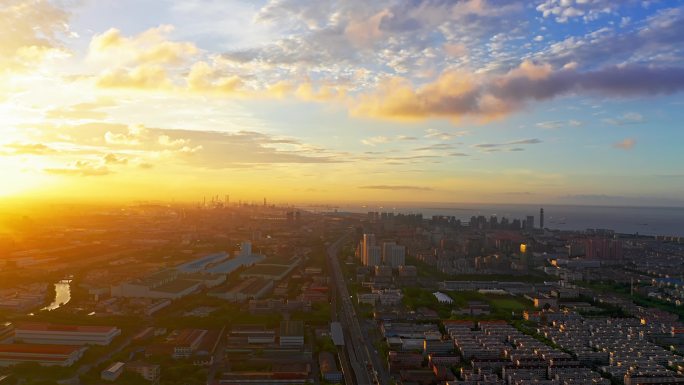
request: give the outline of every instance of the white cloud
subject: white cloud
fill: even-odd
[[[377,136],[368,138],[361,140],[361,143],[368,146],[375,146],[378,144],[382,144],[387,143],[391,141],[391,139],[385,136]]]
[[[623,125],[643,123],[645,121],[644,117],[640,114],[635,112],[628,112],[618,117],[614,118],[603,119],[603,122],[613,125],[619,126]]]

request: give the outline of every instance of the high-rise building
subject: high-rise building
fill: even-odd
[[[382,261],[384,265],[394,268],[405,265],[405,246],[398,245],[394,242],[383,242],[382,253]]]
[[[590,238],[585,240],[584,244],[586,257],[589,259],[622,259],[623,255],[622,241],[618,239],[600,238]]]
[[[375,246],[376,243],[374,234],[364,234],[363,237],[361,255],[361,259],[364,266],[368,266],[370,264],[368,263],[369,257],[369,251],[371,247]]]
[[[489,228],[492,229],[498,229],[499,225],[497,216],[493,215],[490,217]]]
[[[540,208],[540,229],[544,230],[544,209],[542,208]]]
[[[525,226],[524,226],[526,230],[532,230],[535,228],[534,225],[534,216],[527,216],[525,222]]]
[[[370,246],[367,250],[367,257],[365,263],[366,266],[382,266],[382,250],[380,246]]]

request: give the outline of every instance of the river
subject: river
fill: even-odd
[[[54,284],[55,288],[55,298],[52,303],[40,310],[47,310],[49,311],[57,309],[63,305],[67,304],[71,298],[71,292],[70,288],[71,280],[65,279]]]

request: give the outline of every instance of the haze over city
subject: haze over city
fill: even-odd
[[[258,200],[267,193],[272,200],[294,202],[395,201],[682,205],[684,189],[682,143],[684,68],[682,64],[682,1],[485,1],[233,1],[3,1],[0,12],[4,36],[0,43],[0,165],[3,170],[2,197],[97,201],[143,199],[199,201],[204,195],[231,193],[237,199]]]

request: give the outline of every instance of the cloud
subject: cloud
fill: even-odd
[[[482,143],[473,145],[474,148],[488,149],[513,146],[539,144],[543,141],[535,137],[530,139],[526,139],[511,141],[503,143]],[[523,149],[517,149],[513,148],[512,151],[519,151]]]
[[[106,154],[103,158],[104,163],[108,165],[125,165],[128,163],[128,159],[124,157],[122,157],[112,153],[108,153],[110,154]]]
[[[544,18],[553,17],[558,23],[564,23],[571,19],[582,17],[585,21],[595,20],[602,14],[615,12],[620,5],[619,3],[612,0],[580,0],[576,1],[566,0],[545,0],[535,8],[542,14]]]
[[[612,118],[604,119],[603,122],[613,125],[622,126],[620,125],[636,124],[644,122],[644,118],[641,114],[632,112],[628,112],[617,118]]]
[[[98,77],[96,82],[99,87],[110,88],[152,89],[168,89],[172,87],[172,82],[168,75],[167,71],[161,65],[146,64],[130,69],[120,68],[112,70],[108,70],[104,72]]]
[[[367,186],[359,186],[360,189],[383,190],[391,190],[402,191],[400,190],[409,191],[432,191],[433,189],[429,187],[420,186],[400,185],[369,185]]]
[[[101,109],[115,105],[115,103],[111,100],[105,99],[101,99],[93,102],[81,103],[64,107],[54,108],[46,111],[45,117],[49,119],[55,119],[78,120],[82,119],[97,120],[105,119],[109,114]]]
[[[443,48],[446,53],[451,56],[456,57],[460,57],[465,56],[468,52],[468,50],[464,43],[446,43]]]
[[[107,168],[107,167],[97,163],[89,161],[77,161],[66,167],[62,168],[47,168],[43,170],[49,174],[71,176],[82,176],[86,177],[95,176],[102,176],[111,174],[111,170]]]
[[[383,33],[380,28],[380,26],[384,18],[392,15],[388,9],[384,9],[368,18],[360,20],[358,19],[354,19],[350,20],[346,27],[344,32],[346,37],[355,45],[359,47],[366,48],[370,47],[375,41],[382,37]]]
[[[220,94],[237,94],[243,85],[241,78],[234,75],[223,75],[218,69],[203,61],[201,61],[193,64],[187,77],[187,85],[191,91],[202,92],[208,92]]]
[[[599,96],[637,96],[675,93],[682,89],[681,81],[663,85],[662,78],[681,78],[679,54],[671,49],[672,45],[684,41],[680,29],[681,12],[676,9],[647,18],[642,28],[618,36],[608,28],[549,44],[536,42],[547,47],[537,52],[522,48],[521,41],[533,41],[532,36],[521,25],[525,7],[520,1],[485,0],[410,2],[366,2],[355,0],[339,3],[313,4],[297,0],[272,0],[259,10],[254,20],[260,28],[270,28],[272,39],[259,44],[239,46],[221,54],[209,53],[188,42],[170,39],[173,26],[163,25],[128,37],[115,28],[95,36],[90,43],[89,60],[96,61],[101,55],[104,69],[95,80],[100,87],[185,91],[230,98],[274,98],[295,97],[301,100],[321,102],[334,101],[349,108],[352,115],[401,120],[441,118],[457,121],[465,117],[488,121],[519,111],[532,103],[571,94],[595,94]],[[562,0],[547,0],[537,8],[547,17],[570,16],[571,8],[579,8],[585,18],[613,7],[609,1],[588,0],[579,3]],[[197,11],[199,4],[174,8]],[[520,57],[532,58],[520,63]],[[519,98],[514,95],[526,89]]]
[[[626,97],[671,94],[684,90],[684,67],[647,67],[631,65],[604,68],[586,72],[578,72],[573,66],[554,70],[549,64],[536,64],[526,60],[518,67],[503,75],[490,76],[454,71],[446,71],[433,82],[415,89],[407,79],[393,78],[385,80],[375,92],[361,95],[352,110],[352,115],[405,120],[415,120],[433,118],[445,118],[457,120],[468,116],[486,119],[497,118],[522,109],[528,102],[548,100],[573,93],[595,94],[601,96]]]
[[[167,135],[160,135],[158,138],[159,145],[160,144],[165,147],[182,147],[188,145],[189,141],[189,140],[181,138],[175,139],[171,139],[171,137]]]
[[[122,35],[118,29],[113,28],[93,37],[89,45],[88,60],[106,69],[97,76],[96,83],[99,87],[108,88],[163,89],[172,87],[173,82],[169,75],[169,70],[183,65],[199,54],[199,50],[193,43],[185,42],[176,42],[168,40],[168,36],[173,30],[173,26],[167,25],[157,27],[146,30],[137,35],[128,37]]]
[[[147,133],[147,131],[145,127],[141,125],[129,125],[126,133],[107,131],[104,135],[105,140],[107,144],[116,145],[137,146],[141,144],[143,140]]]
[[[566,123],[562,121],[544,121],[546,122],[542,122],[536,123],[536,126],[540,128],[547,129],[557,129],[563,127]]]
[[[51,54],[63,52],[58,36],[69,33],[68,21],[69,17],[68,13],[51,2],[46,0],[4,0],[0,6],[0,31],[3,31],[4,37],[0,39],[0,73],[7,71],[21,71],[34,66]]]
[[[51,147],[45,144],[41,143],[10,143],[3,146],[4,151],[0,151],[0,155],[47,155],[57,153],[57,151]]]
[[[188,145],[175,149],[163,149],[162,154],[169,153],[173,159],[173,154],[188,155],[193,155],[183,160],[198,167],[217,169],[223,168],[246,167],[250,165],[265,164],[339,163],[344,161],[340,154],[290,138],[276,137],[263,133],[250,131],[230,132],[178,130],[150,129],[148,135],[157,137],[165,135],[169,137],[168,141],[172,143],[181,139],[194,143],[194,147]]]
[[[88,59],[97,62],[112,62],[120,66],[127,65],[155,64],[160,65],[164,64],[173,65],[182,64],[201,52],[192,42],[177,42],[168,40],[168,35],[175,29],[170,25],[161,25],[161,26],[144,31],[137,35],[128,37],[122,35],[120,30],[112,28],[101,34],[95,35],[91,40],[89,47]]]
[[[648,16],[635,27],[628,30],[620,30],[607,26],[593,30],[583,36],[579,35],[571,35],[563,40],[552,43],[541,51],[534,54],[533,58],[538,61],[547,62],[560,66],[570,63],[581,63],[589,68],[593,68],[610,65],[633,65],[652,66],[658,64],[662,66],[679,66],[682,61],[682,52],[671,48],[684,44],[684,8],[678,7],[661,9]],[[611,2],[617,4],[621,2]]]
[[[467,135],[468,133],[467,131],[449,132],[445,132],[433,129],[427,129],[426,131],[425,138],[437,139],[442,140],[449,140]]]
[[[636,140],[632,138],[627,138],[623,140],[615,143],[613,145],[614,148],[624,150],[629,150],[633,149],[636,144]]]
[[[551,130],[553,129],[557,129],[568,126],[569,127],[578,127],[582,125],[582,122],[577,120],[569,120],[567,121],[547,121],[536,123],[535,126],[542,129],[547,129]]]
[[[92,122],[72,125],[64,124],[55,125],[47,124],[41,126],[46,141],[63,141],[62,137],[67,133],[70,137],[68,145],[77,148],[79,156],[89,156],[100,159],[108,153],[113,153],[118,157],[124,157],[129,160],[128,164],[138,166],[143,163],[155,165],[162,164],[178,164],[209,169],[217,169],[242,167],[246,168],[250,165],[287,164],[342,163],[348,161],[350,154],[325,148],[289,137],[277,136],[255,131],[226,132],[209,130],[191,130],[158,128],[139,125],[127,125],[102,122]]]
[[[447,143],[436,143],[438,144],[434,144],[414,149],[414,151],[421,151],[440,150],[451,150],[455,148],[455,146],[451,144]]]
[[[527,139],[512,141],[505,144],[508,145],[523,145],[534,144],[538,144],[543,142],[542,140],[535,138],[531,138],[533,139]]]
[[[391,139],[385,136],[377,136],[368,138],[361,140],[361,143],[368,146],[375,146],[378,144],[382,144],[387,143],[391,141]]]

